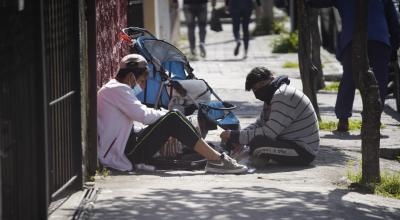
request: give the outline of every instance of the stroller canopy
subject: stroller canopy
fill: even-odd
[[[186,67],[188,64],[186,57],[182,52],[172,45],[167,42],[150,37],[146,36],[137,38],[137,46],[140,51],[142,51],[145,58],[151,62],[154,66],[156,71],[160,71],[160,67],[168,63],[180,62]],[[186,76],[182,76],[178,78],[186,79]]]

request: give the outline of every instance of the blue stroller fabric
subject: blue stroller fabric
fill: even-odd
[[[240,122],[231,110],[232,110],[237,107],[228,103],[219,101],[210,101],[212,102],[204,103],[205,104],[200,103],[199,116],[206,120],[208,123],[209,129],[215,129],[216,125],[217,125],[226,130],[226,129],[231,130],[238,130]]]
[[[145,57],[149,64],[148,63],[149,74],[146,87],[142,92],[137,95],[138,99],[143,103],[150,107],[162,107],[167,109],[170,99],[170,92],[166,82],[172,80],[189,80],[195,78],[192,72],[193,70],[190,65],[185,56],[181,51],[171,44],[162,40],[156,39],[153,35],[147,36],[143,34],[140,37],[134,37],[133,45],[132,45],[135,51]],[[235,130],[239,128],[239,121],[231,110],[237,107],[220,100],[201,103],[196,103],[194,108],[198,108],[198,115],[199,119],[203,119],[208,123],[207,130],[215,129],[219,126],[224,129],[228,129]],[[213,95],[220,99],[213,91],[205,81],[204,82],[207,86]],[[127,28],[133,30],[137,35],[137,31],[144,31],[139,28]],[[188,113],[192,114],[194,110]],[[155,103],[159,100],[158,104]]]

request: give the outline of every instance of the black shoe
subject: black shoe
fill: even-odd
[[[237,42],[236,46],[234,50],[234,56],[237,56],[238,55],[241,44],[240,42]]]
[[[190,51],[192,56],[196,56],[196,50],[195,49],[191,49],[191,51]]]
[[[205,57],[206,56],[206,52],[204,44],[205,43],[201,43],[199,47],[200,49],[200,55],[201,57]]]
[[[342,132],[348,132],[349,130],[349,124],[348,119],[339,119],[338,125],[337,126],[337,130],[335,131]]]

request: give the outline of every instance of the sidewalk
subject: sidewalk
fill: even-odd
[[[339,136],[327,131],[321,131],[321,151],[311,167],[283,167],[272,165],[250,174],[242,175],[214,175],[206,174],[202,171],[157,171],[153,173],[120,173],[96,180],[97,200],[90,204],[93,208],[90,212],[89,219],[237,219],[400,219],[400,201],[373,195],[365,195],[349,191],[344,186],[346,173],[350,168],[347,161],[359,162],[361,157],[360,151],[361,143],[359,132],[354,132],[346,136]],[[244,91],[244,77],[255,66],[265,66],[280,75],[285,74],[291,78],[291,85],[301,89],[301,80],[297,69],[286,69],[281,67],[286,61],[297,62],[297,54],[271,54],[270,41],[277,36],[267,36],[257,37],[251,40],[248,59],[242,60],[242,53],[237,57],[232,56],[234,45],[229,25],[224,25],[224,31],[219,33],[208,30],[207,39],[207,58],[191,62],[197,78],[204,78],[222,99],[238,106],[235,114],[240,118],[242,128],[254,121],[263,105],[250,93]],[[381,131],[384,136],[381,140],[381,146],[398,146],[400,139],[399,115],[388,110],[382,116],[382,122],[387,126]],[[336,97],[335,93],[326,92],[317,94],[322,118],[335,120],[333,109]],[[341,67],[332,55],[323,51],[324,74],[340,74]],[[400,170],[399,162],[381,159],[381,170]],[[360,112],[362,108],[361,100],[358,94],[354,107],[354,118],[361,119]],[[220,129],[208,133],[207,140],[219,144]],[[187,30],[183,26],[182,35]]]

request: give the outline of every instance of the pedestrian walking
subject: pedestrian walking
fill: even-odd
[[[280,76],[276,77],[267,69],[263,67],[257,67],[252,69],[246,78],[245,87],[246,92],[252,90],[256,98],[264,102],[264,106],[259,118],[254,123],[239,131],[229,130],[222,132],[220,136],[222,140],[227,146],[231,146],[236,151],[246,145],[250,146],[250,154],[254,157],[262,157],[267,159],[271,159],[281,164],[290,165],[307,165],[313,161],[319,150],[320,137],[317,116],[309,99],[304,93],[289,85],[290,81],[287,76]]]
[[[400,43],[400,27],[395,7],[392,0],[369,0],[368,13],[368,43],[367,47],[369,63],[378,82],[381,102],[383,107],[387,93],[388,73],[388,66],[390,57],[393,50],[397,50]],[[352,115],[352,111],[355,93],[355,84],[353,79],[352,66],[352,47],[351,45],[355,20],[354,22],[355,12],[355,0],[306,0],[306,4],[312,7],[336,7],[341,17],[342,29],[339,40],[336,54],[343,67],[343,74],[340,83],[335,108],[335,112],[336,116],[339,120],[337,127],[337,131],[342,132],[347,132],[349,128],[349,124],[348,120]]]
[[[232,19],[233,33],[236,44],[234,51],[234,56],[238,56],[241,45],[240,30],[240,25],[242,25],[243,38],[244,48],[244,58],[247,58],[249,43],[250,36],[249,29],[250,18],[252,13],[253,8],[254,8],[252,0],[226,0],[225,3],[228,9]],[[257,6],[260,7],[261,5],[260,0],[257,0]]]
[[[207,4],[208,0],[184,0],[183,5],[184,14],[187,25],[188,31],[188,36],[190,47],[190,51],[193,56],[197,55],[196,54],[196,39],[195,35],[196,21],[199,29],[199,39],[200,45],[199,43],[200,54],[201,58],[206,56],[205,41],[206,36],[207,14]],[[212,0],[212,7],[214,8],[217,0]]]
[[[224,154],[220,154],[208,145],[190,122],[181,113],[174,111],[165,111],[152,109],[144,105],[137,99],[136,94],[145,87],[148,73],[146,60],[141,55],[135,54],[131,54],[122,58],[119,70],[114,80],[113,78],[99,90],[97,95],[98,125],[98,157],[100,161],[104,166],[123,171],[128,171],[132,170],[134,164],[146,164],[161,148],[170,137],[174,137],[188,147],[193,149],[201,155],[208,159],[205,171],[213,173],[242,173],[247,171],[247,167],[239,164],[228,156]],[[140,130],[133,125],[134,121],[142,123],[148,126]]]

